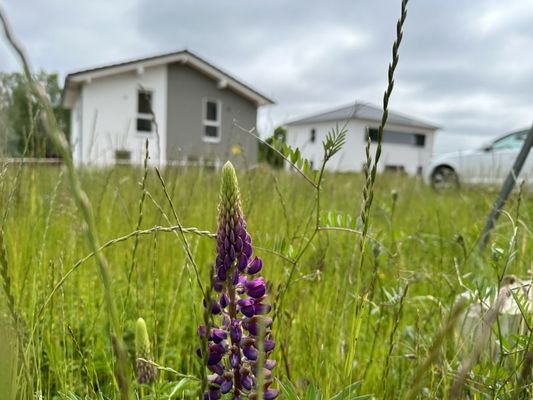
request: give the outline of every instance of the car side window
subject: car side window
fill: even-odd
[[[519,150],[522,146],[526,138],[526,133],[521,133],[507,136],[495,142],[492,147],[493,150]]]

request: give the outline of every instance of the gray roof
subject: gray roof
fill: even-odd
[[[383,112],[381,108],[368,103],[356,102],[346,106],[288,122],[287,125],[294,125],[311,124],[321,122],[337,122],[341,123],[353,119],[380,122],[382,117]],[[387,124],[402,125],[402,126],[424,128],[434,130],[439,129],[438,126],[394,112],[388,111]]]
[[[207,75],[225,82],[230,87],[245,97],[249,98],[259,105],[265,105],[274,104],[274,101],[265,96],[242,81],[236,78],[188,50],[186,49],[180,51],[126,61],[70,73],[66,77],[62,97],[62,104],[67,106],[68,102],[67,95],[87,78],[107,76],[123,72],[130,69],[133,70],[138,66],[153,66],[166,64],[176,62],[180,62],[197,69]]]

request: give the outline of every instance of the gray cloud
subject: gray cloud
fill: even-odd
[[[277,105],[261,111],[260,130],[265,135],[276,125],[294,117],[358,100],[381,104],[400,5],[398,0],[371,1],[335,0],[328,2],[309,2],[302,0],[280,0],[262,3],[239,0],[228,2],[209,0],[159,0],[71,2],[64,0],[50,0],[45,7],[35,0],[8,0],[6,6],[17,32],[26,45],[36,67],[63,72],[148,55],[188,48],[245,81],[277,101]],[[392,109],[434,122],[443,127],[437,142],[437,151],[475,145],[489,137],[529,125],[532,119],[533,88],[533,6],[529,0],[428,1],[410,2],[391,105]],[[0,46],[0,69],[14,68],[7,49]]]

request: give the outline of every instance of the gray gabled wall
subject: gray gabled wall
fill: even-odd
[[[241,126],[249,130],[256,126],[257,109],[254,103],[227,89],[219,89],[216,81],[209,78],[192,68],[182,64],[176,63],[168,65],[167,139],[166,158],[168,163],[197,159],[225,161],[229,159],[239,166],[254,166],[257,162],[257,140],[234,125],[234,120]],[[203,104],[205,98],[221,101],[221,131],[220,142],[214,143],[204,141]],[[241,155],[232,154],[231,148],[239,144],[241,148]]]

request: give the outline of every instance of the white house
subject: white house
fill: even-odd
[[[356,103],[350,105],[292,121],[286,124],[287,128],[287,143],[300,149],[303,156],[311,161],[315,167],[321,162],[323,154],[322,143],[325,139],[328,132],[337,125],[341,128],[345,126],[348,130],[346,142],[341,152],[327,164],[329,169],[339,171],[362,171],[366,159],[364,150],[369,134],[371,141],[371,152],[374,153],[377,139],[377,134],[382,114],[382,109],[367,103]],[[410,175],[422,174],[423,168],[430,162],[433,146],[435,133],[438,127],[426,122],[393,112],[389,111],[387,123],[383,134],[381,159],[378,167],[378,171],[404,171]]]
[[[149,139],[149,152],[151,162],[163,165],[176,163],[197,162],[216,164],[228,159],[237,164],[254,165],[257,160],[257,144],[255,139],[240,128],[250,130],[256,127],[257,108],[274,102],[244,83],[187,50],[124,62],[72,73],[66,77],[62,101],[63,106],[71,110],[71,124],[70,141],[76,165],[88,165],[103,166],[123,163],[142,164],[145,152],[144,142]]]

